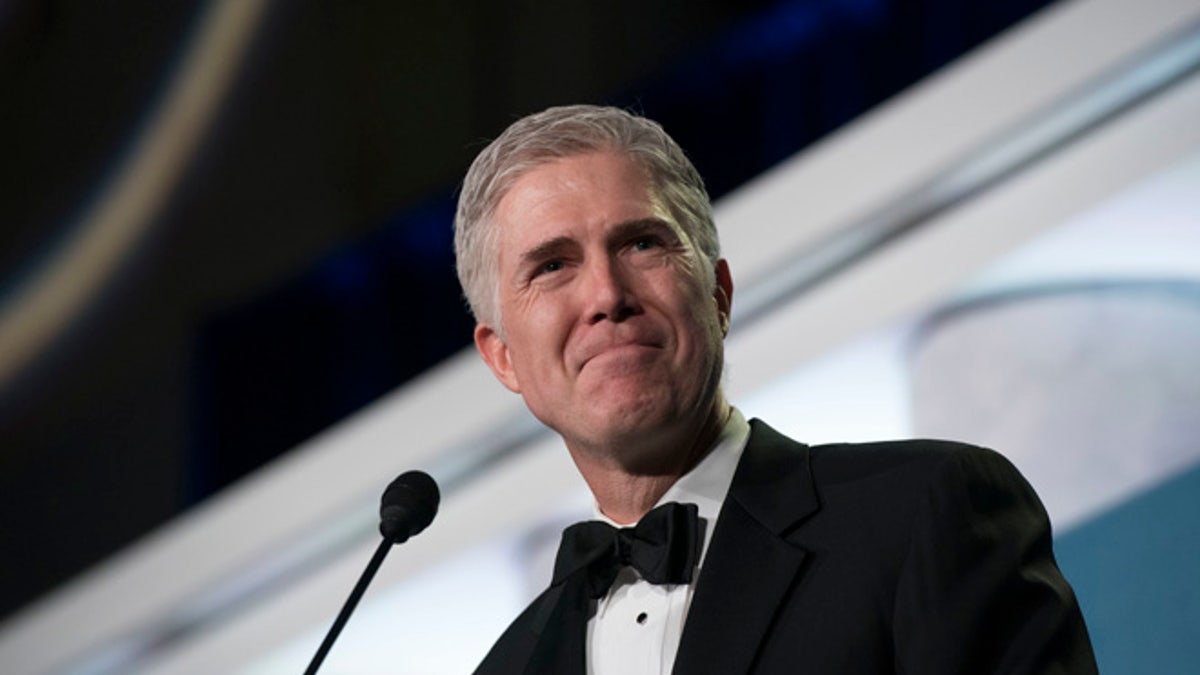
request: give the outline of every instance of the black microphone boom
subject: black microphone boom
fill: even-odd
[[[426,473],[419,471],[409,471],[399,476],[387,487],[381,499],[380,516],[380,530],[383,538],[367,566],[305,671],[305,675],[314,675],[326,656],[391,547],[405,541],[425,529],[432,521],[437,511],[440,495],[436,482]]]

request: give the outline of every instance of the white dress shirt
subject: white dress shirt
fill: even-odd
[[[749,435],[749,425],[739,411],[733,409],[729,419],[708,455],[669,489],[657,503],[675,502],[695,504],[704,523],[700,560],[691,584],[654,585],[641,579],[632,567],[622,568],[606,596],[597,601],[596,611],[587,624],[587,675],[666,675],[671,672],[694,590],[720,510]],[[616,523],[604,516],[596,505],[594,517],[616,527],[629,526]]]

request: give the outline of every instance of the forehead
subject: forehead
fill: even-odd
[[[659,218],[670,223],[669,212],[642,168],[626,157],[610,152],[599,152],[559,159],[534,167],[519,177],[498,203],[494,215],[502,253],[511,246],[545,237],[578,234],[600,227],[638,219]]]

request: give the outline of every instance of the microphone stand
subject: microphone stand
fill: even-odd
[[[315,675],[318,669],[335,641],[394,543],[392,538],[384,537],[373,555],[371,559],[326,635],[322,643],[304,672],[304,675]]]

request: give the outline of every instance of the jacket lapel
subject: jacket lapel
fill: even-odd
[[[717,672],[727,675],[747,673],[782,601],[794,581],[806,553],[784,539],[784,535],[819,508],[809,471],[808,448],[779,434],[759,420],[751,420],[751,434],[727,496],[703,566],[674,665],[673,673]]]
[[[551,588],[533,621],[532,628],[538,635],[523,673],[527,675],[586,675],[585,653],[586,625],[589,618],[590,604],[582,578],[576,575],[569,578],[560,586]]]

